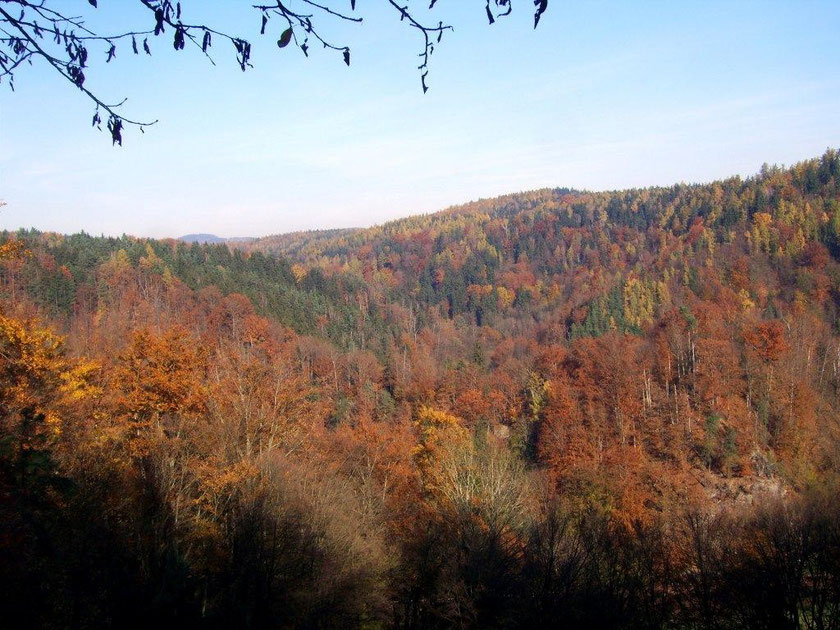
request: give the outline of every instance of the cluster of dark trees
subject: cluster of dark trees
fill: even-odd
[[[4,537],[2,581],[4,618],[25,621],[26,627],[138,627],[184,625],[191,627],[265,627],[528,628],[537,627],[670,628],[838,628],[840,622],[840,514],[834,497],[812,495],[789,502],[775,501],[724,515],[692,512],[628,529],[597,510],[574,513],[556,503],[546,504],[523,528],[513,531],[495,531],[464,512],[418,522],[396,558],[366,558],[362,564],[325,537],[317,516],[283,483],[268,492],[249,492],[235,498],[222,537],[210,548],[184,550],[170,505],[152,490],[154,478],[145,477],[146,490],[115,504],[113,480],[73,480],[47,494],[31,478],[27,490],[4,487]]]

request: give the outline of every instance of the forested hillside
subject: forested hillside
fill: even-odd
[[[0,602],[3,610],[45,627],[145,626],[156,623],[236,627],[545,627],[563,619],[570,627],[840,627],[840,310],[840,154],[831,151],[787,169],[766,166],[753,178],[604,193],[549,189],[481,201],[368,229],[299,233],[223,245],[19,231],[2,235],[0,254]]]

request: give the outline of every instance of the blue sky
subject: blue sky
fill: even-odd
[[[279,22],[260,40],[259,17],[248,2],[183,1],[187,21],[210,21],[254,40],[254,69],[242,74],[226,46],[215,51],[216,68],[191,49],[175,53],[168,39],[154,42],[153,58],[134,58],[127,47],[118,48],[116,61],[88,72],[88,85],[112,102],[127,97],[125,116],[160,120],[143,135],[128,129],[123,148],[112,148],[107,135],[90,129],[93,107],[78,91],[58,81],[48,68],[30,67],[18,73],[15,92],[0,84],[0,201],[0,228],[35,227],[44,230],[164,237],[206,231],[225,236],[257,236],[303,229],[364,226],[484,197],[549,186],[598,189],[704,181],[757,171],[763,162],[789,164],[840,145],[840,1],[678,1],[552,2],[535,32],[530,0],[516,0],[513,14],[489,27],[481,0],[439,0],[431,15],[456,26],[433,54],[428,94],[423,95],[415,65],[420,42],[383,1],[359,0],[356,8],[366,21],[359,27],[322,19],[323,29],[352,48],[352,66],[345,67],[339,55],[312,47],[309,59],[292,47],[278,50]],[[109,31],[147,17],[126,0],[101,0],[89,23]],[[411,0],[422,16],[428,3]]]

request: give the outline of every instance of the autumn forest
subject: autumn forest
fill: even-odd
[[[0,233],[0,616],[43,628],[154,627],[261,628],[840,628],[840,153],[832,150],[789,168],[764,166],[757,175],[702,184],[605,192],[546,189],[483,200],[366,229],[327,230],[213,244],[21,230]]]

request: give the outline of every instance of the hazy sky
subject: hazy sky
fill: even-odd
[[[163,237],[203,231],[226,236],[262,235],[311,228],[364,226],[479,198],[549,186],[601,189],[701,181],[757,171],[763,162],[789,164],[840,145],[840,1],[827,1],[553,1],[534,32],[531,0],[514,0],[514,14],[488,26],[482,0],[439,0],[432,14],[455,25],[433,55],[428,94],[423,95],[416,67],[420,41],[383,0],[358,0],[365,24],[351,27],[322,18],[322,29],[352,47],[352,66],[313,45],[308,60],[295,48],[277,49],[280,22],[269,23],[269,35],[259,39],[259,17],[248,2],[183,0],[186,21],[209,21],[254,40],[253,69],[243,74],[234,63],[232,47],[217,43],[215,68],[195,50],[173,51],[169,32],[153,46],[154,57],[134,58],[124,45],[111,65],[98,64],[88,74],[88,86],[112,102],[127,97],[125,116],[161,120],[144,134],[128,129],[123,147],[112,148],[108,134],[90,129],[93,106],[46,67],[22,68],[14,92],[0,84],[0,201],[0,227]],[[96,17],[107,31],[148,17],[128,0],[100,0]],[[422,16],[429,0],[411,0]]]

